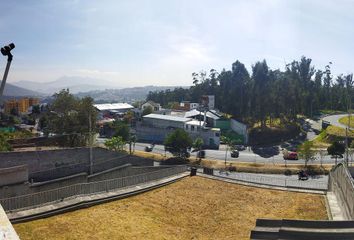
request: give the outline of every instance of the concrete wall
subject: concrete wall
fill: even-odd
[[[87,173],[79,173],[73,175],[47,181],[41,182],[37,182],[29,184],[28,194],[29,193],[33,193],[50,190],[52,189],[59,188],[79,183],[83,183],[87,182]]]
[[[248,142],[248,137],[247,126],[244,124],[233,119],[231,119],[230,122],[231,129],[235,132],[239,134],[244,136],[245,140],[245,144],[249,143]]]
[[[339,204],[344,216],[348,220],[354,220],[354,186],[353,179],[347,167],[342,162],[333,168],[329,175],[329,191],[332,191],[336,196]]]
[[[150,172],[155,171],[166,168],[167,167],[161,166],[163,167],[157,166],[159,167],[132,167],[131,164],[125,164],[125,165],[110,169],[96,174],[90,175],[88,177],[88,182],[102,181],[104,180],[118,178],[124,177],[141,174]]]
[[[28,181],[28,169],[27,165],[20,165],[22,166],[18,166],[7,168],[1,168],[0,171],[0,186],[10,185],[18,183],[23,183],[27,181]]]
[[[21,165],[28,165],[28,180],[38,182],[42,182],[83,172],[89,173],[90,164],[89,163],[89,148],[72,148],[70,149],[48,150],[40,151],[12,152],[0,153],[0,168],[4,168],[13,167]],[[98,148],[93,148],[93,169],[95,173],[125,164],[130,163],[133,165],[142,166],[142,165],[151,166],[153,165],[153,160],[128,155],[127,153],[120,153],[97,147]],[[1,171],[0,173],[0,179],[2,179]]]

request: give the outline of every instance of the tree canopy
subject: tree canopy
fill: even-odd
[[[182,157],[184,158],[187,157],[188,149],[192,148],[192,140],[187,132],[182,129],[176,129],[175,131],[169,134],[166,138],[164,142],[165,148],[175,156]]]
[[[54,94],[54,100],[50,106],[48,110],[47,116],[48,120],[46,121],[47,127],[47,132],[52,133],[64,135],[68,135],[68,140],[67,144],[71,146],[75,146],[85,144],[89,141],[89,132],[93,133],[97,131],[96,126],[97,111],[93,105],[93,99],[89,97],[85,97],[81,99],[75,97],[67,90],[63,89],[58,93]]]
[[[315,69],[310,58],[303,57],[299,60],[294,60],[286,65],[283,71],[277,69],[273,70],[268,67],[266,60],[256,62],[252,67],[250,73],[247,69],[244,64],[239,61],[235,61],[232,65],[230,70],[223,69],[219,74],[215,69],[211,69],[208,73],[202,71],[198,73],[192,73],[193,86],[189,88],[177,88],[170,90],[151,92],[147,95],[147,100],[158,102],[165,107],[174,102],[186,101],[199,102],[202,95],[215,95],[215,107],[221,111],[232,115],[237,119],[247,122],[261,122],[263,127],[267,119],[278,118],[284,121],[290,121],[296,119],[298,114],[303,114],[310,117],[316,113],[323,109],[342,110],[346,110],[349,102],[354,100],[353,85],[353,74],[333,76],[331,72],[331,64],[329,64],[323,69]]]

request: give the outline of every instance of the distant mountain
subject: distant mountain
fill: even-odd
[[[96,103],[111,102],[129,102],[129,103],[137,101],[141,101],[145,100],[149,91],[160,91],[170,89],[172,90],[181,86],[145,86],[143,87],[138,87],[118,89],[112,89],[100,90],[85,92],[81,92],[74,95],[81,98],[87,96],[92,97]],[[185,88],[190,88],[186,86]]]
[[[70,92],[73,93],[83,92],[95,90],[102,90],[110,88],[113,88],[113,83],[105,80],[86,77],[72,76],[65,76],[53,81],[49,82],[45,82],[25,81],[20,81],[12,83],[14,85],[25,88],[30,90],[42,92],[48,95],[51,95],[63,89],[69,88]]]
[[[7,97],[25,97],[23,96],[30,97],[41,97],[45,95],[45,94],[39,92],[26,89],[21,87],[15,86],[11,84],[6,83],[4,90],[4,96]]]

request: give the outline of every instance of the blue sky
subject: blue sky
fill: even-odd
[[[84,76],[108,80],[118,87],[153,85],[192,85],[191,72],[214,68],[219,71],[224,68],[229,69],[233,61],[240,60],[249,68],[258,60],[266,59],[271,68],[284,68],[284,63],[305,56],[312,58],[315,66],[322,69],[329,61],[333,62],[332,69],[335,74],[354,72],[354,0],[327,0],[254,0],[244,1],[232,0],[228,1],[188,0],[139,0],[113,1],[66,0],[54,1],[47,0],[15,1],[2,1],[0,19],[0,45],[15,42],[14,58],[8,82],[27,80],[42,82],[55,80],[62,76]],[[0,71],[5,67],[6,59],[0,58]]]

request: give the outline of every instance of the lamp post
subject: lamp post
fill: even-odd
[[[2,103],[2,99],[3,93],[5,86],[6,81],[10,67],[13,57],[12,53],[11,55],[11,50],[15,48],[14,42],[10,44],[1,48],[1,51],[2,55],[7,56],[7,63],[3,77],[0,88],[0,106]]]

